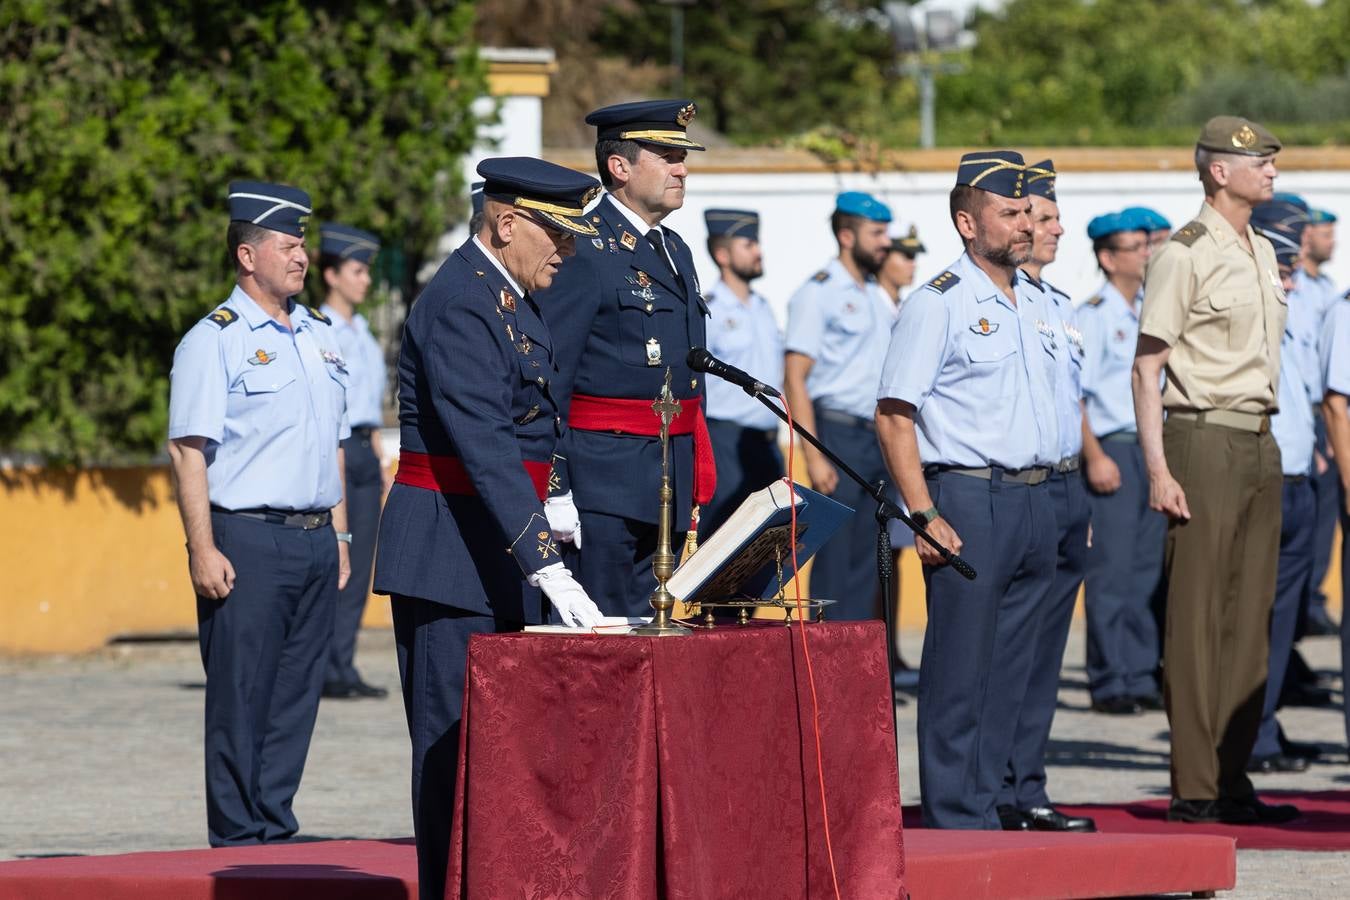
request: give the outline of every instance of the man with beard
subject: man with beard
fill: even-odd
[[[997,149],[963,155],[950,201],[951,217],[967,251],[948,269],[909,296],[902,306],[885,361],[876,410],[878,433],[887,464],[909,509],[936,540],[968,559],[979,575],[971,582],[950,568],[926,541],[915,541],[927,588],[929,616],[920,669],[918,739],[923,818],[928,827],[998,830],[1003,827],[997,810],[1037,649],[1040,616],[1055,576],[1057,527],[1047,480],[1062,456],[1046,342],[1035,323],[1051,321],[1050,299],[1018,267],[1031,260],[1033,233],[1025,163],[1019,153]]]
[[[830,222],[838,247],[838,256],[808,280],[789,301],[783,390],[796,421],[812,432],[866,480],[873,484],[886,476],[872,414],[895,309],[875,279],[890,249],[887,225],[892,219],[890,208],[868,194],[850,191],[839,194]],[[827,617],[842,620],[877,619],[878,580],[875,561],[875,520],[871,503],[864,489],[841,475],[815,447],[802,444],[812,487],[856,511],[814,557],[809,591],[814,598],[837,601],[827,610]]]
[[[671,422],[669,452],[673,497],[672,545],[678,547],[691,523],[693,507],[712,501],[715,485],[713,455],[704,415],[702,378],[686,365],[690,348],[704,346],[707,310],[700,293],[691,250],[662,220],[684,204],[688,151],[705,149],[685,131],[697,112],[693,101],[678,99],[627,103],[595,110],[585,120],[597,128],[596,163],[606,194],[587,219],[598,233],[581,242],[545,297],[559,353],[560,378],[554,384],[567,428],[548,505],[555,515],[569,519],[585,534],[585,542],[567,550],[569,565],[574,558],[579,580],[606,615],[651,616],[649,598],[656,585],[651,563],[657,545],[662,463],[660,421],[651,408],[671,371],[673,396],[681,403],[681,413]]]
[[[781,332],[767,301],[751,289],[751,282],[763,275],[758,213],[744,210],[710,209],[704,215],[708,233],[707,248],[722,277],[706,296],[710,317],[707,327],[707,347],[714,356],[778,389],[782,385],[783,345]],[[700,531],[711,534],[749,494],[764,487],[783,475],[783,460],[777,444],[778,418],[758,400],[731,383],[714,378],[707,383],[708,425],[718,472],[717,489],[711,505],[702,517]]]
[[[1239,824],[1284,822],[1299,815],[1295,806],[1269,806],[1258,800],[1245,770],[1261,720],[1280,532],[1282,478],[1280,452],[1269,427],[1278,402],[1280,339],[1285,327],[1286,304],[1271,243],[1250,228],[1251,209],[1272,197],[1280,142],[1265,128],[1238,116],[1217,116],[1206,123],[1196,144],[1195,163],[1205,196],[1197,217],[1177,231],[1154,256],[1148,268],[1132,382],[1139,437],[1149,477],[1151,507],[1170,517],[1164,566],[1168,585],[1164,653],[1165,701],[1171,732],[1171,820]],[[1161,397],[1156,386],[1165,366],[1168,380]]]
[[[1084,571],[1089,523],[1088,501],[1080,474],[1083,341],[1075,325],[1071,298],[1042,278],[1044,268],[1055,261],[1059,239],[1064,232],[1055,193],[1056,169],[1048,159],[1029,167],[1025,185],[1031,197],[1032,255],[1020,269],[1042,290],[1043,302],[1022,307],[1020,312],[1036,316],[1031,320],[1039,336],[1049,383],[1053,387],[1060,455],[1049,478],[1049,488],[1057,529],[1057,561],[1052,588],[1045,596],[1033,635],[1031,669],[998,811],[1004,830],[1094,831],[1093,819],[1065,815],[1050,803],[1046,788],[1045,752],[1057,703],[1059,678],[1073,612]],[[996,637],[996,651],[1005,654],[1025,653],[1028,649]]]
[[[544,597],[563,624],[589,627],[601,621],[598,609],[560,560],[558,542],[578,539],[572,523],[560,522],[544,504],[561,423],[551,385],[558,377],[558,354],[537,295],[551,283],[578,238],[598,234],[581,216],[586,202],[600,190],[594,179],[541,160],[521,157],[483,160],[476,169],[485,180],[482,228],[448,258],[415,301],[405,327],[398,365],[401,448],[399,468],[382,517],[375,572],[375,592],[390,595],[401,683],[412,750],[412,805],[421,899],[444,897],[457,769],[467,649],[472,634],[511,632],[542,619]]]

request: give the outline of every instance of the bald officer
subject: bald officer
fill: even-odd
[[[1035,325],[1051,316],[1049,300],[1019,268],[1032,253],[1032,227],[1023,158],[1013,151],[993,150],[964,155],[950,199],[952,218],[967,250],[949,269],[909,296],[901,308],[883,370],[876,419],[886,463],[911,513],[938,541],[969,559],[980,575],[970,582],[948,567],[927,543],[916,541],[928,592],[929,619],[921,662],[918,721],[919,765],[924,822],[929,827],[1000,830],[1002,825],[997,809],[1035,656],[1040,613],[1055,576],[1057,526],[1047,480],[1061,453],[1050,371],[1060,344]]]
[[[456,776],[467,645],[472,634],[516,631],[543,618],[541,591],[563,624],[586,627],[598,623],[600,612],[560,560],[559,543],[580,540],[575,523],[558,519],[544,504],[561,421],[552,389],[558,374],[556,346],[535,295],[549,285],[577,240],[598,233],[580,214],[599,185],[589,177],[534,158],[485,159],[476,170],[485,180],[483,226],[444,263],[417,299],[406,323],[398,367],[401,448],[399,468],[382,517],[375,573],[375,592],[390,595],[404,703],[412,747],[412,793],[420,898],[443,898]]]
[[[891,248],[886,226],[892,219],[890,208],[867,193],[849,191],[839,194],[830,222],[839,255],[807,281],[789,300],[783,391],[796,421],[815,434],[868,482],[874,484],[886,476],[872,416],[895,308],[875,279]],[[859,620],[879,617],[874,506],[864,489],[841,475],[819,451],[807,443],[803,448],[812,487],[856,511],[814,557],[810,583],[812,597],[836,601],[826,614],[834,619]]]
[[[720,271],[720,279],[706,295],[710,316],[707,326],[708,350],[717,358],[776,388],[782,388],[783,337],[767,301],[750,286],[763,273],[758,214],[749,210],[709,209],[704,214],[708,235],[707,250]],[[749,494],[782,477],[785,467],[777,442],[777,417],[759,401],[736,386],[713,377],[707,384],[708,425],[718,472],[717,490],[710,508],[701,516],[700,531],[711,535]]]
[[[1168,595],[1165,653],[1165,697],[1171,732],[1171,820],[1239,824],[1286,821],[1298,815],[1293,806],[1267,806],[1256,797],[1245,769],[1261,719],[1269,639],[1269,617],[1276,584],[1282,478],[1280,452],[1270,432],[1270,415],[1277,407],[1281,340],[1287,309],[1271,244],[1248,225],[1252,208],[1272,197],[1279,141],[1261,125],[1235,116],[1218,116],[1205,123],[1194,156],[1205,199],[1196,218],[1176,232],[1153,258],[1148,269],[1132,383],[1140,440],[1150,481],[1150,505],[1170,517],[1166,555]],[[1155,388],[1165,366],[1168,381],[1161,397]]]
[[[678,546],[692,522],[692,507],[705,505],[714,498],[715,471],[703,404],[703,378],[686,365],[690,348],[706,346],[706,305],[701,295],[689,246],[662,221],[684,204],[688,151],[705,149],[686,134],[697,108],[690,100],[639,101],[595,110],[585,120],[597,129],[596,162],[606,194],[586,220],[597,234],[578,240],[577,255],[564,266],[543,301],[549,305],[561,370],[554,391],[568,425],[551,506],[577,517],[586,539],[575,551],[579,580],[608,615],[651,616],[649,597],[656,584],[651,565],[657,542],[661,472],[660,421],[650,406],[663,389],[667,368],[672,374],[672,392],[683,408],[670,427],[670,466],[674,496],[673,543]]]
[[[289,839],[299,829],[291,804],[301,779],[318,706],[337,596],[349,573],[341,443],[350,435],[347,411],[348,368],[328,317],[295,302],[308,268],[304,237],[312,206],[308,193],[285,185],[241,181],[230,184],[228,246],[237,281],[229,298],[190,330],[176,349],[171,376],[169,451],[179,507],[187,538],[191,581],[196,592],[201,654],[206,676],[204,741],[208,835],[212,846],[254,844]]]

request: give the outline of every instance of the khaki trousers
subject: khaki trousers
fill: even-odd
[[[1267,670],[1269,618],[1275,589],[1281,517],[1282,472],[1278,447],[1269,433],[1260,434],[1169,417],[1162,430],[1168,467],[1184,490],[1191,515],[1189,522],[1169,525],[1165,561],[1168,590],[1164,654],[1165,700],[1171,731],[1171,791],[1174,799],[1197,800],[1251,796],[1254,791],[1245,770],[1261,721]]]

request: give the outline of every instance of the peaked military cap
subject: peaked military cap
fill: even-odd
[[[892,214],[889,207],[868,193],[856,191],[845,191],[836,196],[836,210],[842,214],[857,216],[874,221],[886,223],[892,221]]]
[[[704,214],[705,222],[709,237],[743,237],[753,241],[758,241],[759,217],[758,213],[753,211],[728,209],[707,209]]]
[[[696,104],[688,98],[631,102],[597,109],[586,116],[585,123],[597,127],[597,141],[612,140],[631,140],[650,144],[696,150],[707,149],[688,137],[686,130],[696,113]]]
[[[476,181],[471,184],[470,198],[471,200],[471,211],[473,215],[477,215],[483,212],[483,194],[485,181]]]
[[[1140,206],[1134,206],[1121,210],[1121,215],[1142,222],[1141,227],[1148,231],[1167,229],[1171,228],[1171,222],[1154,209]]]
[[[585,208],[601,191],[600,183],[592,177],[546,161],[530,157],[501,157],[482,160],[475,171],[485,179],[483,196],[527,210],[538,222],[554,229],[585,236],[596,236],[598,231],[581,217]]]
[[[1028,191],[1026,186],[1027,168],[1021,153],[1005,150],[973,151],[962,156],[958,169],[956,184],[978,188],[1002,196],[1017,199],[1027,196]]]
[[[370,233],[353,227],[335,223],[327,223],[320,227],[320,253],[324,256],[336,257],[342,259],[351,259],[369,265],[379,251],[380,245],[378,237]]]
[[[921,242],[915,225],[911,225],[906,235],[893,237],[891,241],[891,250],[905,254],[913,260],[919,253],[926,252],[926,248]]]
[[[1057,173],[1053,161],[1048,158],[1033,165],[1027,167],[1026,191],[1029,195],[1040,196],[1052,201],[1056,200],[1055,189]]]
[[[1090,240],[1096,241],[1117,233],[1135,230],[1147,230],[1144,225],[1140,222],[1117,212],[1099,215],[1090,220],[1087,227],[1087,234]]]
[[[250,181],[234,181],[229,184],[228,195],[230,221],[241,221],[297,237],[303,237],[312,209],[311,197],[304,191],[287,185]]]
[[[1225,115],[1211,118],[1203,127],[1196,145],[1211,151],[1263,157],[1278,152],[1282,146],[1279,140],[1263,126],[1242,117]]]

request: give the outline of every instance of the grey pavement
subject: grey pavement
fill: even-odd
[[[202,674],[195,642],[117,645],[78,658],[0,659],[0,859],[69,854],[102,854],[155,849],[198,848],[206,845],[201,762]],[[305,836],[379,838],[411,835],[408,793],[408,740],[400,702],[392,636],[387,630],[363,632],[357,661],[367,680],[392,689],[386,700],[326,701],[321,706],[306,773],[294,806]],[[1124,719],[1090,713],[1082,665],[1083,631],[1077,625],[1071,635],[1049,755],[1049,788],[1054,801],[1068,803],[1111,802],[1168,796],[1166,716],[1159,712]],[[1350,898],[1350,854],[1271,851],[1240,851],[1238,888],[1224,898]],[[1350,790],[1340,710],[1299,708],[1282,711],[1281,719],[1291,737],[1323,743],[1330,754],[1302,775],[1256,776],[1258,789]],[[914,753],[915,704],[912,699],[900,708],[901,788],[905,803],[917,802],[917,760]],[[1335,638],[1304,641],[1304,652],[1315,669],[1334,672],[1339,689],[1339,647]],[[904,634],[905,657],[917,664],[922,635]]]

